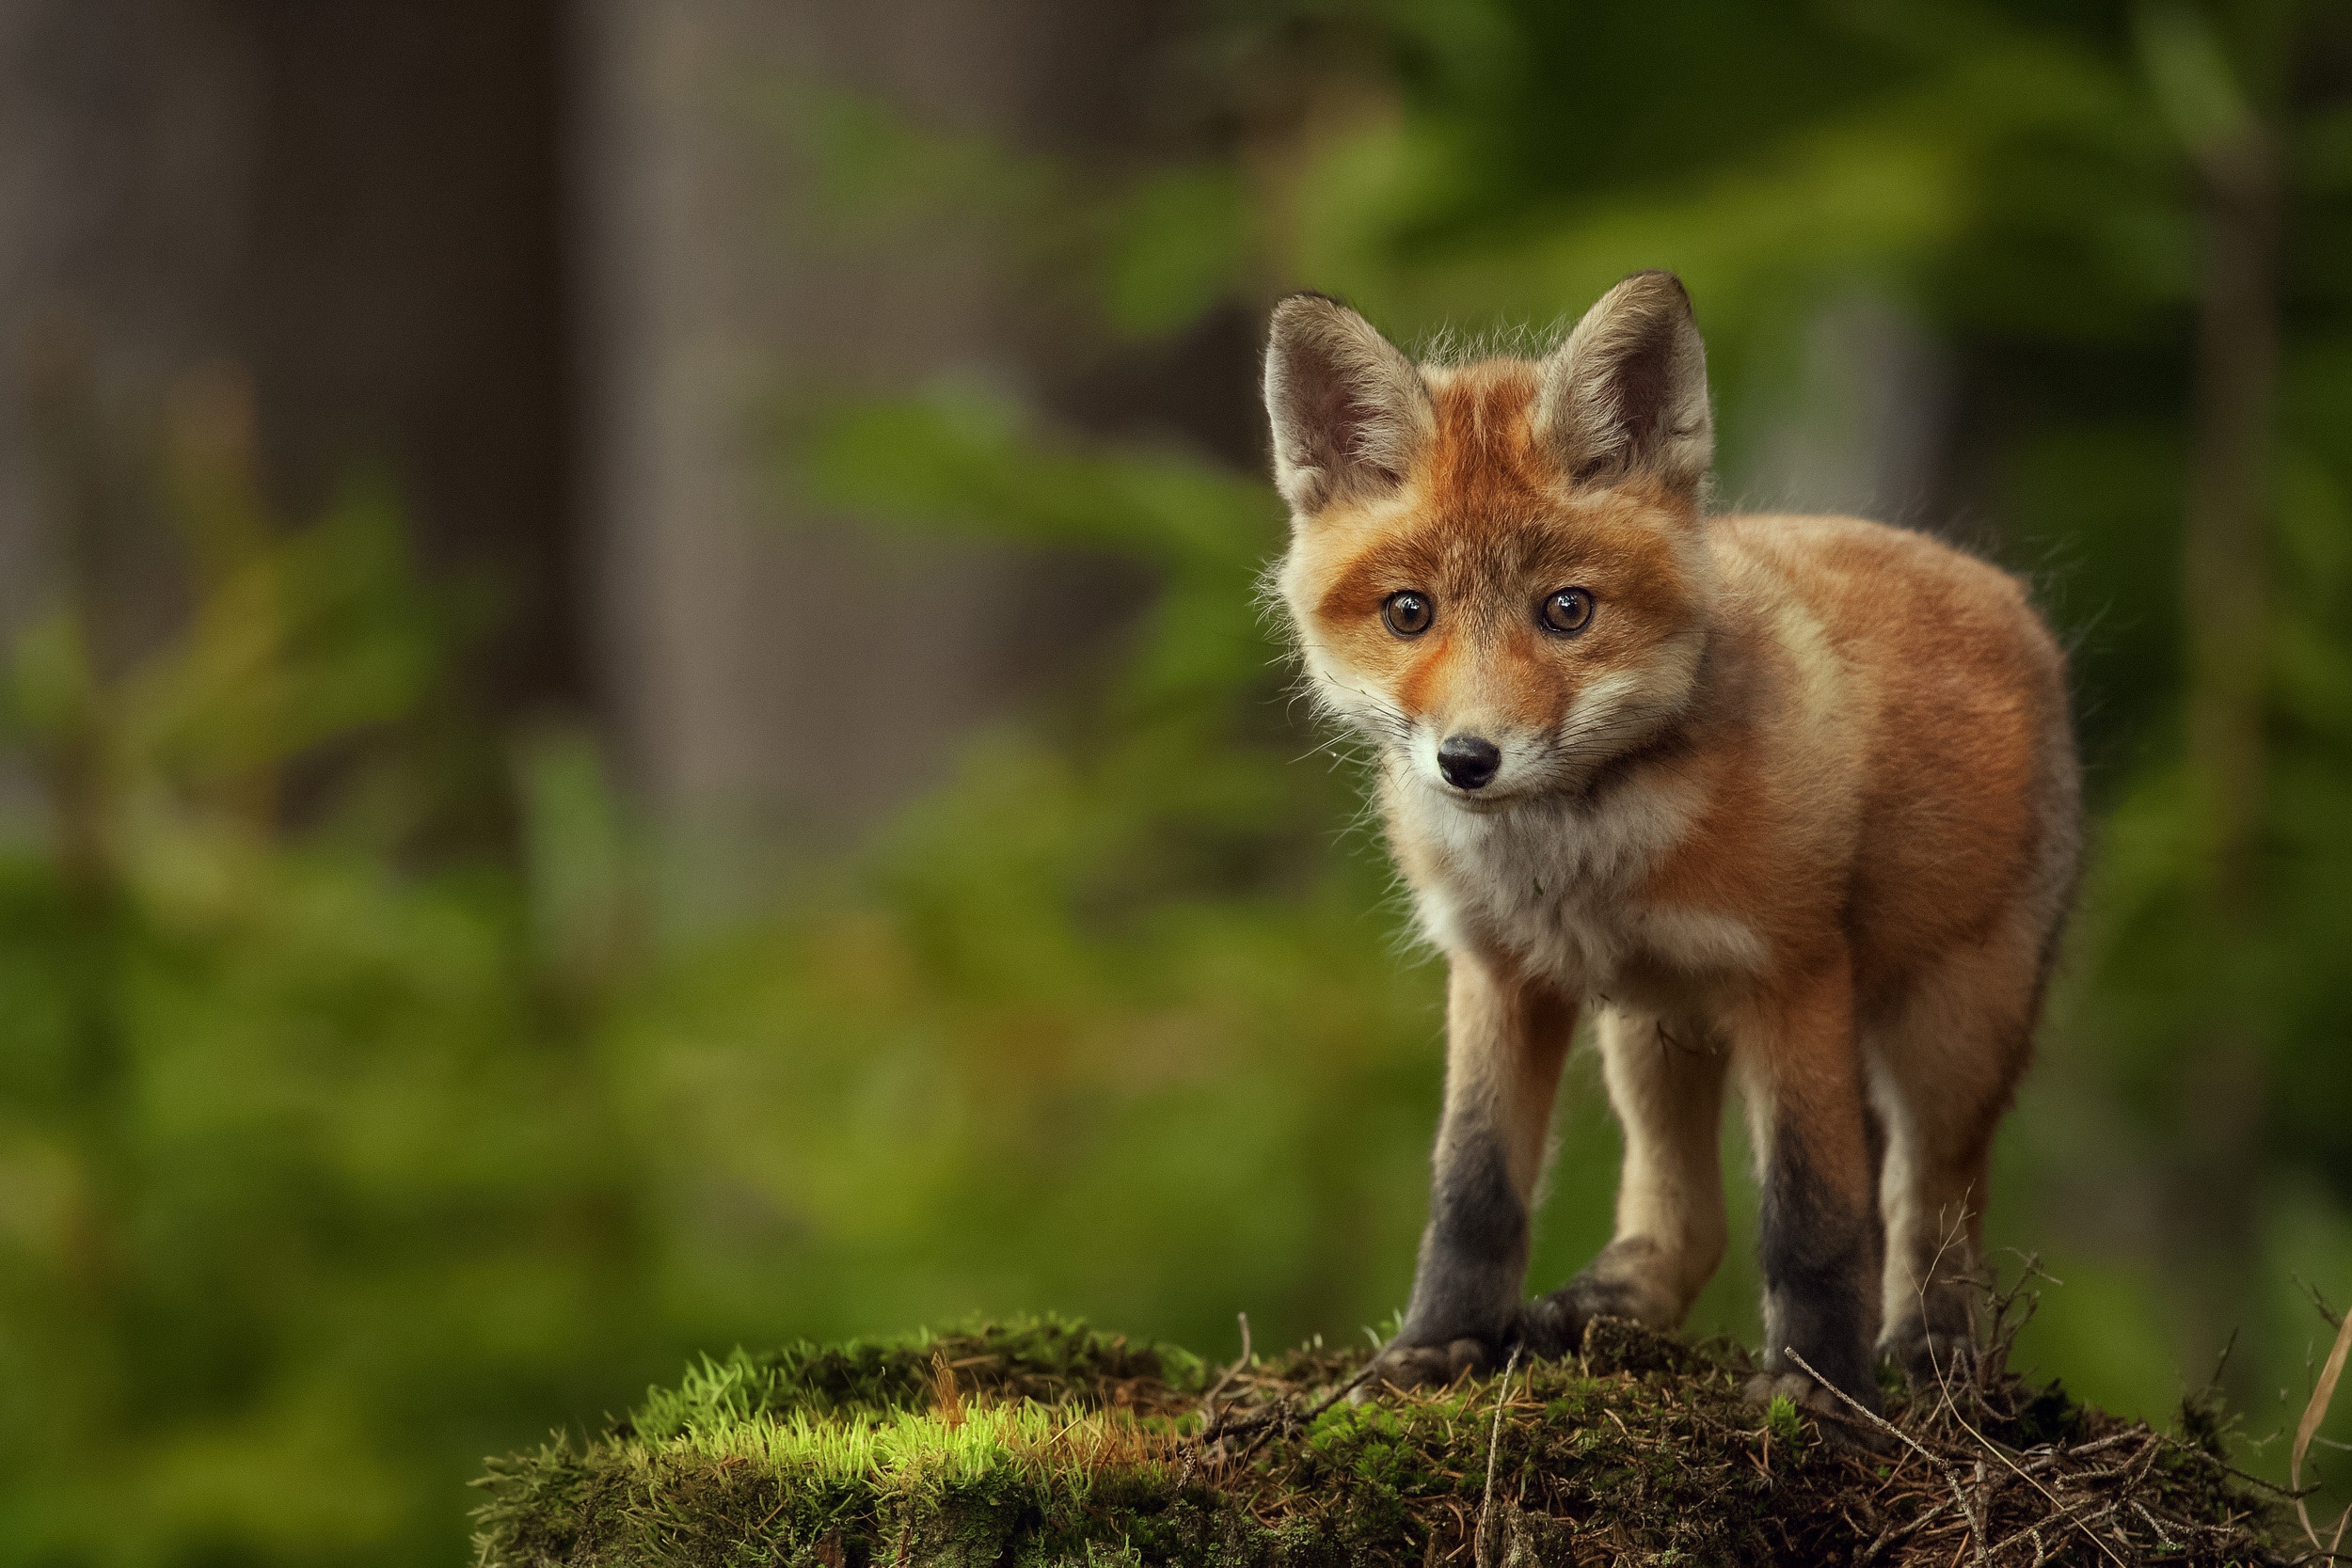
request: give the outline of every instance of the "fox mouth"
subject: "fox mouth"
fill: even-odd
[[[1522,777],[1506,782],[1499,778],[1473,787],[1461,786],[1419,768],[1411,768],[1416,780],[1431,794],[1451,805],[1471,815],[1488,816],[1522,803],[1542,792],[1538,782]],[[1410,759],[1406,759],[1407,768],[1412,767]]]
[[[1570,759],[1541,749],[1512,752],[1503,769],[1478,786],[1466,787],[1449,781],[1424,759],[1406,751],[1396,753],[1396,766],[1430,796],[1470,816],[1491,816],[1541,801],[1573,800],[1591,775]]]
[[[1495,816],[1521,803],[1528,798],[1526,794],[1516,791],[1498,793],[1486,790],[1472,793],[1449,786],[1442,786],[1439,792],[1442,798],[1456,809],[1473,816]]]

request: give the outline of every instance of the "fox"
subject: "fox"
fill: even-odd
[[[1374,1359],[1375,1383],[1404,1389],[1493,1369],[1507,1354],[1570,1354],[1597,1316],[1677,1332],[1728,1244],[1720,1141],[1727,1086],[1741,1098],[1758,1174],[1763,1349],[1745,1394],[1835,1412],[1840,1395],[1876,1411],[1880,1361],[1930,1384],[1972,1358],[1990,1146],[2026,1065],[2078,873],[2081,792],[2063,651],[2019,578],[1923,533],[1854,517],[1710,513],[1713,424],[1703,340],[1682,281],[1650,270],[1615,284],[1546,353],[1412,359],[1343,302],[1301,292],[1273,309],[1263,369],[1276,485],[1290,513],[1289,544],[1269,577],[1316,708],[1368,744],[1374,798],[1420,934],[1447,962],[1444,1082],[1426,1226],[1402,1324]],[[1624,1145],[1613,1240],[1557,1290],[1525,1299],[1531,1223],[1565,1058],[1586,1014]]]

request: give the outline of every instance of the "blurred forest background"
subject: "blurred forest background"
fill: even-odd
[[[2030,576],[2071,644],[2099,834],[2060,993],[1999,1158],[1991,1230],[2055,1275],[2021,1354],[2085,1397],[2160,1419],[2223,1368],[2250,1468],[2277,1475],[2333,1308],[2352,1282],[2352,9],[2312,1],[1565,5],[1534,0],[19,0],[0,9],[0,620],[7,640],[0,830],[0,1565],[416,1564],[462,1560],[478,1460],[621,1409],[696,1352],[1047,1308],[1230,1354],[1239,1308],[1265,1344],[1383,1325],[1406,1292],[1439,1075],[1440,967],[1410,950],[1356,772],[1317,754],[1251,586],[1280,541],[1253,382],[1264,306],[1300,285],[1344,293],[1401,341],[1572,315],[1629,269],[1678,269],[1710,342],[1725,503],[1859,510],[1952,536]],[[1535,1281],[1569,1273],[1606,1235],[1616,1145],[1590,1065],[1571,1075]],[[1692,1327],[1756,1332],[1744,1234]]]

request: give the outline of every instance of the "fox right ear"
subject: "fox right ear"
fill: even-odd
[[[1378,495],[1398,485],[1435,425],[1429,392],[1413,364],[1356,311],[1325,295],[1303,292],[1284,298],[1273,311],[1264,374],[1264,394],[1272,429],[1275,482],[1296,516],[1308,517],[1344,495]]]
[[[1535,427],[1549,440],[1574,483],[1614,480],[1645,471],[1695,493],[1712,462],[1712,436],[1704,347],[1681,280],[1670,272],[1652,270],[1627,277],[1594,305],[1545,363],[1535,411]]]

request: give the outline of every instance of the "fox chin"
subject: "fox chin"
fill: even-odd
[[[1276,307],[1263,373],[1276,477],[1293,525],[1275,579],[1317,705],[1373,743],[1386,835],[1424,933],[1449,960],[1447,1068],[1429,1217],[1404,1324],[1377,1365],[1391,1386],[1450,1381],[1519,1348],[1559,1355],[1601,1314],[1677,1329],[1726,1246],[1719,1137],[1726,1085],[1739,1087],[1758,1164],[1765,1345],[1751,1396],[1829,1400],[1801,1365],[1873,1408],[1879,1356],[1930,1382],[1969,1356],[1990,1145],[2026,1064],[2078,868],[2079,787],[2062,651],[2015,578],[1924,535],[1851,517],[1711,515],[1704,504],[1714,446],[1703,341],[1679,279],[1645,271],[1612,288],[1547,356],[1415,363],[1347,306],[1312,293]],[[1534,1300],[1525,1294],[1530,1220],[1564,1057],[1587,1012],[1625,1143],[1613,1240],[1575,1277]]]

